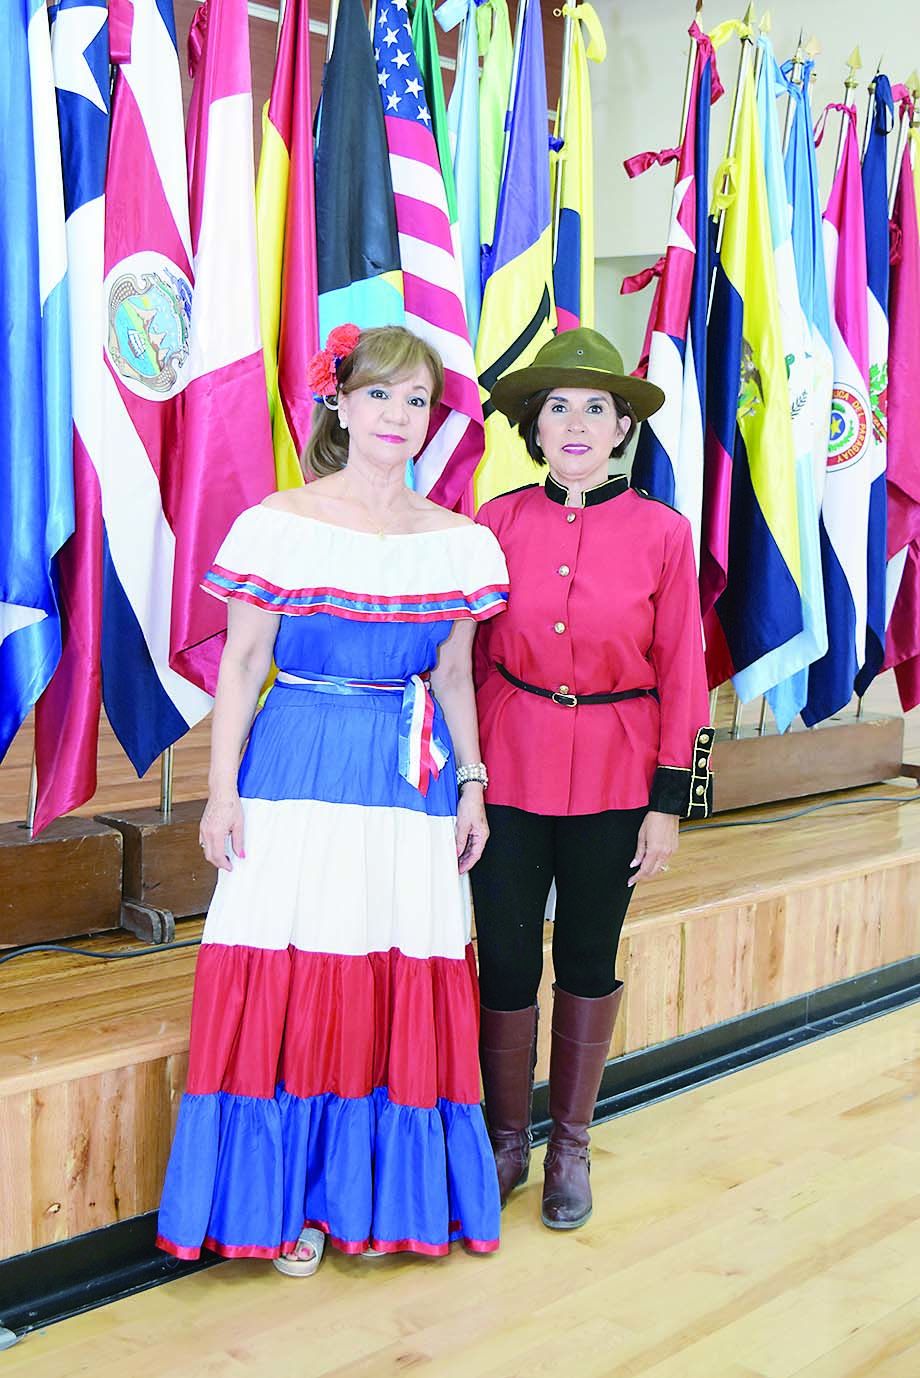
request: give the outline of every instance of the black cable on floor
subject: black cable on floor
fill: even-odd
[[[65,944],[46,943],[25,946],[0,954],[0,964],[24,955],[40,952],[59,952],[72,955],[78,955],[105,960],[120,960],[150,956],[167,951],[201,945],[201,938],[196,938],[149,946],[126,952],[103,952],[69,946]]]
[[[900,805],[906,805],[920,802],[920,781],[912,796],[869,796],[827,801],[809,806],[790,813],[764,818],[726,820],[701,823],[681,830],[687,835],[711,829],[761,826],[794,820],[825,809],[885,802]]]

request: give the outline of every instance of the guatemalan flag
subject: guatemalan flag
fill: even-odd
[[[647,378],[665,391],[665,405],[641,427],[632,471],[635,484],[680,510],[690,521],[699,562],[703,498],[704,402],[706,391],[706,318],[709,290],[708,173],[710,106],[722,93],[711,42],[694,22],[689,33],[697,44],[686,125],[673,194],[669,237],[650,318]],[[668,155],[641,155],[625,164],[631,176]],[[647,274],[623,284],[625,292],[647,280]]]
[[[825,489],[821,518],[821,540],[829,645],[827,654],[810,668],[808,701],[801,715],[809,727],[845,708],[852,695],[856,676],[865,661],[867,618],[867,551],[871,486],[873,482],[865,223],[855,110],[848,106],[842,117],[845,122],[843,155],[835,177],[824,218],[826,266],[833,310],[832,331],[834,382]]]
[[[102,366],[103,430],[93,460],[99,471],[104,525],[102,650],[103,700],[112,728],[139,774],[210,709],[210,697],[170,667],[170,643],[176,539],[164,512],[161,484],[183,451],[183,392],[191,373],[192,260],[185,138],[173,0],[110,0],[110,49],[115,69],[105,199]]]
[[[885,656],[886,520],[887,497],[886,484],[889,327],[888,320],[889,248],[887,137],[894,125],[894,110],[890,80],[880,73],[874,79],[869,136],[863,159],[862,174],[866,241],[870,400],[872,409],[872,435],[868,459],[871,473],[867,549],[867,611],[865,661],[855,679],[855,691],[862,696],[881,667]]]
[[[57,554],[73,529],[73,484],[71,467],[67,271],[59,138],[45,0],[5,0],[0,10],[0,105],[5,144],[0,169],[0,531],[0,760],[51,676],[61,653],[61,632],[55,588]]]
[[[709,358],[708,393],[718,395],[720,427],[727,428],[730,409],[735,419],[732,448],[727,583],[706,620],[707,666],[711,688],[731,677],[738,697],[746,702],[774,686],[785,673],[790,646],[804,629],[795,461],[786,359],[783,346],[779,294],[774,263],[773,240],[753,73],[743,75],[735,158],[735,183],[726,195],[723,244],[709,333],[710,342],[719,346],[737,331],[717,370]],[[734,351],[732,371],[726,371],[725,361]]]

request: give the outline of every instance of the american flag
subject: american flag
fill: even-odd
[[[413,45],[407,10],[408,0],[388,0],[378,5],[375,26],[375,51],[389,153],[404,283],[406,326],[430,343],[439,353],[445,366],[445,394],[432,419],[426,445],[415,466],[417,490],[447,507],[454,507],[465,491],[484,450],[483,412],[463,300],[463,276],[454,249],[447,200],[426,95]]]

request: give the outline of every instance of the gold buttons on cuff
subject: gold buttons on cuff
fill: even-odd
[[[570,566],[564,564],[559,567],[557,572],[561,576],[567,576],[570,572]]]
[[[553,629],[556,634],[563,634],[566,630],[566,624],[561,621],[557,621],[554,625]]]
[[[569,523],[575,522],[577,513],[571,512],[566,515],[566,521]]]
[[[706,786],[702,784],[696,785],[695,791],[698,796],[703,796],[706,792]]]
[[[703,769],[707,769],[707,758],[704,756],[699,757],[697,762],[698,768]]]

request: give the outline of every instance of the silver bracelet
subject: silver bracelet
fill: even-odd
[[[484,789],[488,787],[488,775],[485,763],[481,763],[461,765],[457,768],[456,775],[458,788],[469,782],[480,783]]]

